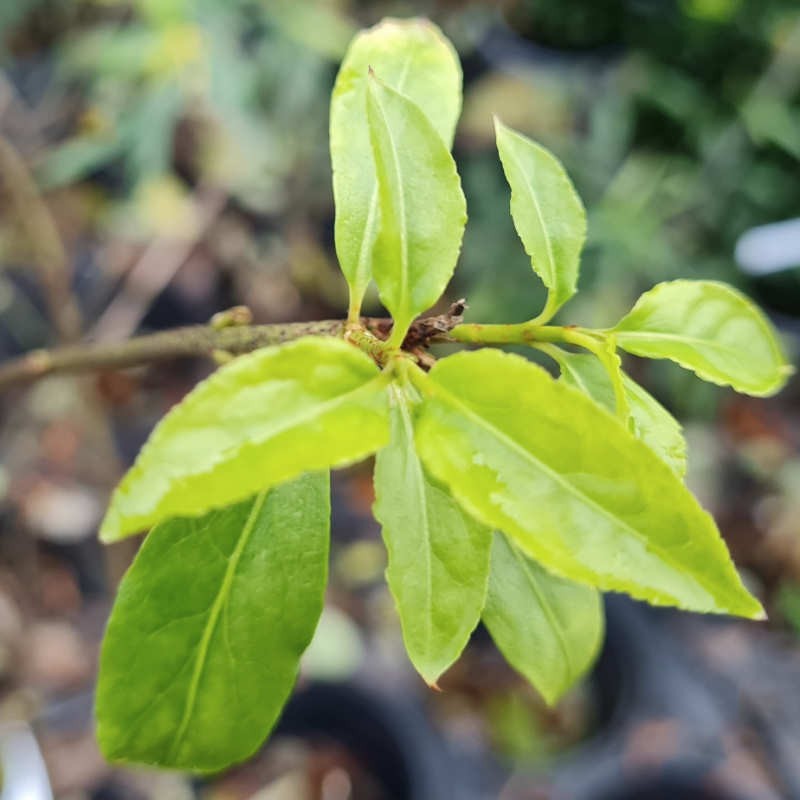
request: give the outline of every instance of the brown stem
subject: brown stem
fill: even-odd
[[[342,327],[341,321],[331,321],[233,327],[218,329],[211,326],[190,326],[138,337],[120,343],[75,345],[51,350],[38,350],[0,366],[0,391],[20,382],[26,382],[57,373],[126,368],[179,357],[200,356],[212,356],[216,350],[234,354],[247,353],[257,348],[280,343],[306,335],[336,335]]]
[[[0,390],[58,373],[127,368],[180,357],[210,357],[220,352],[236,355],[310,335],[338,336],[344,329],[344,320],[324,320],[320,321],[262,325],[236,325],[220,328],[213,325],[190,326],[138,337],[119,343],[86,343],[50,350],[38,350],[0,365]],[[447,314],[415,320],[406,337],[403,348],[412,351],[436,341],[448,340],[448,331],[461,322],[464,305],[461,301],[452,306]],[[378,338],[387,339],[392,326],[391,320],[384,318],[362,318],[362,325]]]

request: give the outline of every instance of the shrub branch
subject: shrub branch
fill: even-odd
[[[308,335],[339,336],[345,331],[345,320],[324,320],[320,321],[257,325],[231,325],[221,327],[217,324],[190,326],[137,337],[118,343],[85,343],[48,350],[36,350],[0,366],[0,391],[54,374],[109,369],[122,369],[183,357],[214,357],[220,354],[239,355],[267,346],[279,344]],[[403,348],[413,352],[428,347],[432,342],[447,340],[449,331],[462,321],[464,302],[459,300],[445,314],[415,320],[406,337]],[[393,325],[390,318],[367,318],[360,320],[364,329],[379,339],[387,339]]]

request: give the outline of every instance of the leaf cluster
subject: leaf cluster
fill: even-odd
[[[510,213],[533,268],[548,290],[547,304],[530,321],[514,325],[462,324],[450,332],[453,341],[485,346],[439,359],[403,346],[412,320],[439,300],[456,266],[466,220],[466,203],[450,148],[460,105],[461,70],[454,51],[436,27],[424,20],[389,20],[355,37],[339,72],[330,109],[337,254],[350,289],[350,309],[341,336],[308,337],[237,358],[199,385],[160,422],[113,497],[100,534],[107,543],[153,527],[121,587],[103,646],[97,704],[100,744],[108,757],[197,770],[215,770],[248,756],[263,742],[295,680],[299,659],[317,624],[325,588],[329,505],[327,471],[375,455],[375,507],[388,553],[387,582],[396,603],[408,656],[430,686],[460,655],[477,623],[482,620],[506,658],[553,704],[585,673],[597,653],[603,635],[602,591],[618,591],[655,604],[761,619],[761,605],[744,587],[713,521],[684,485],[685,445],[677,420],[623,371],[618,350],[677,362],[709,381],[755,395],[768,395],[782,387],[789,371],[769,322],[744,296],[714,282],[672,281],[647,292],[615,327],[604,331],[549,323],[575,293],[586,226],[584,209],[565,171],[547,150],[497,121],[497,148],[511,191]],[[394,321],[386,340],[360,325],[361,301],[371,280]],[[560,378],[522,357],[486,345],[534,347],[554,358]]]

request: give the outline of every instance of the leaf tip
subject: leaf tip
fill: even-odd
[[[429,689],[430,689],[438,693],[442,693],[442,689],[438,684],[436,680],[432,680],[424,679]]]
[[[367,93],[369,102],[375,102],[378,98],[380,88],[384,85],[378,76],[372,65],[369,65],[367,72]]]
[[[767,620],[768,616],[761,602],[748,591],[746,591],[746,598],[740,603],[736,609],[727,612],[752,621],[762,622]]]
[[[108,510],[101,523],[98,534],[99,540],[106,545],[117,541],[121,538],[121,532],[120,527],[111,509]]]
[[[114,498],[112,497],[109,507],[100,525],[98,533],[98,539],[104,544],[112,544],[143,530],[145,526],[131,525],[132,520],[121,514],[115,506]]]
[[[564,691],[550,692],[544,692],[540,686],[535,686],[545,704],[548,710],[552,710],[556,708],[564,693]]]

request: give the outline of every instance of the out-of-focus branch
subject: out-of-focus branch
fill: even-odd
[[[90,337],[105,341],[123,341],[134,333],[147,313],[153,301],[166,287],[191,255],[195,248],[224,208],[227,201],[227,195],[219,189],[206,186],[198,189],[193,200],[194,223],[192,233],[184,236],[160,236],[148,245],[137,262],[127,274],[119,290],[91,330]]]
[[[12,145],[0,135],[0,184],[13,209],[14,216],[23,231],[37,268],[50,318],[61,342],[74,342],[81,334],[81,315],[70,289],[70,279],[67,259],[58,230],[25,164]]]

